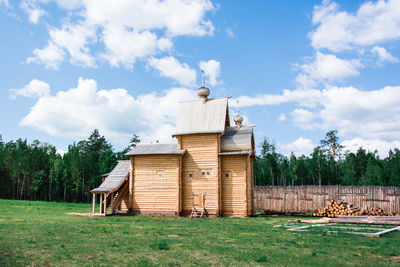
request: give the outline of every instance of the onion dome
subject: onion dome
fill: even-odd
[[[234,117],[233,119],[237,127],[241,127],[243,120],[243,118],[239,113],[238,111],[237,113]]]
[[[209,96],[210,92],[209,88],[208,88],[203,85],[204,86],[202,86],[198,89],[197,93],[200,98],[205,100]]]
[[[208,95],[209,97],[210,92],[209,87],[208,89],[205,85],[205,74],[203,70],[202,71],[202,86],[198,89],[197,93],[200,98],[201,98],[203,103],[205,103],[207,99]]]

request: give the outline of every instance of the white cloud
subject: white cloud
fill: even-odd
[[[297,102],[301,105],[307,107],[315,107],[319,103],[321,96],[321,91],[314,89],[289,90],[285,89],[282,94],[270,94],[258,95],[254,97],[246,96],[241,96],[235,99],[230,100],[234,103],[239,102],[239,107],[247,107],[257,105],[274,105],[291,102]]]
[[[35,128],[54,136],[74,138],[86,138],[95,127],[103,134],[114,142],[120,144],[125,144],[133,133],[138,134],[146,142],[158,140],[163,141],[169,141],[174,130],[178,111],[178,101],[195,97],[195,92],[185,88],[172,88],[159,95],[155,93],[151,93],[134,97],[125,89],[98,90],[96,80],[79,78],[77,87],[64,91],[60,91],[54,96],[42,96],[32,108],[30,112],[21,120],[20,125]]]
[[[295,108],[291,113],[292,119],[295,125],[303,129],[311,130],[317,127],[315,123],[313,121],[315,117],[316,117],[314,113],[308,110],[303,109],[299,108]]]
[[[192,69],[185,63],[181,63],[173,57],[165,57],[160,59],[154,58],[149,59],[149,65],[156,69],[160,71],[161,76],[171,78],[175,80],[180,84],[186,86],[193,86],[196,81],[196,71]]]
[[[116,4],[107,0],[88,0],[81,2],[75,1],[55,0],[59,6],[66,9],[72,9],[81,8],[76,12],[69,12],[67,18],[62,21],[61,28],[50,28],[50,36],[49,45],[53,44],[53,51],[56,49],[69,52],[71,64],[88,67],[95,67],[98,63],[95,59],[105,59],[111,65],[115,67],[124,66],[128,68],[132,68],[137,59],[145,61],[149,58],[172,49],[174,37],[183,35],[196,36],[212,35],[214,28],[210,21],[205,18],[206,13],[214,8],[210,0],[196,0],[192,1],[178,0],[154,1],[120,1]],[[48,67],[57,68],[65,57],[58,57],[56,62],[52,57],[40,57],[39,52],[45,50],[50,50],[50,46],[40,50],[35,49],[33,57],[29,58],[27,62],[43,63]],[[50,0],[40,0],[46,4]],[[92,54],[95,46],[96,55]]]
[[[0,6],[4,6],[6,8],[11,8],[11,5],[9,4],[9,0],[0,0]]]
[[[95,60],[90,54],[90,50],[88,44],[96,40],[95,28],[93,26],[84,24],[64,24],[61,29],[51,29],[49,33],[52,41],[58,48],[62,48],[69,52],[70,58],[71,63],[79,66],[90,67],[96,67]]]
[[[129,30],[118,27],[106,27],[103,31],[103,38],[106,50],[102,57],[108,60],[111,65],[117,67],[121,64],[128,68],[132,68],[137,58],[142,58],[156,54],[158,50],[158,44],[162,45],[163,49],[165,49],[167,40],[166,42],[163,38],[160,42],[154,33],[147,31],[139,32],[135,30]]]
[[[78,8],[82,6],[82,1],[80,0],[55,0],[56,4],[62,8],[69,10],[77,9]],[[40,0],[42,1],[44,0]]]
[[[209,83],[213,86],[215,86],[218,84],[222,83],[222,81],[218,81],[217,79],[220,74],[221,65],[220,62],[213,59],[206,61],[200,61],[199,66],[204,72],[205,76],[209,77],[208,78]]]
[[[35,79],[33,79],[30,83],[19,89],[14,89],[10,90],[11,92],[10,98],[14,99],[18,96],[29,97],[41,97],[49,95],[50,91],[50,85],[45,82]]]
[[[320,52],[316,52],[315,60],[312,62],[300,65],[297,65],[302,72],[296,79],[297,83],[304,88],[308,88],[314,86],[318,82],[341,80],[348,77],[355,76],[359,75],[358,69],[364,66],[360,61],[356,59],[348,60],[341,59],[332,54],[325,54]]]
[[[28,57],[26,61],[28,63],[35,62],[44,64],[46,68],[51,69],[59,69],[60,64],[61,64],[64,59],[65,55],[64,51],[52,42],[49,42],[47,46],[45,48],[41,49],[36,49],[33,51],[34,57]]]
[[[235,36],[235,35],[231,27],[227,27],[225,30],[226,36],[232,38],[236,37]]]
[[[388,156],[388,152],[390,149],[394,150],[394,148],[400,148],[400,141],[398,140],[394,140],[389,142],[387,141],[376,139],[370,139],[354,138],[352,139],[344,140],[340,143],[345,147],[344,149],[354,153],[356,153],[359,148],[361,147],[366,150],[372,152],[376,150],[378,151],[378,155],[382,158],[386,157]]]
[[[294,122],[298,127],[305,129],[320,129],[325,130],[334,129],[338,129],[341,134],[346,137],[352,137],[357,136],[367,139],[377,139],[389,141],[395,140],[396,136],[400,136],[400,86],[388,86],[381,89],[369,91],[362,91],[353,87],[330,87],[321,91],[317,90],[284,90],[282,94],[270,95],[263,95],[255,97],[242,96],[238,98],[241,106],[266,105],[275,105],[292,102],[302,107],[306,107],[309,109],[299,108],[295,108],[291,114]]]
[[[37,24],[39,21],[40,17],[48,13],[43,10],[44,9],[39,8],[35,0],[23,0],[20,5],[23,10],[28,13],[29,17],[29,19],[32,23]]]
[[[278,147],[282,150],[284,154],[288,156],[293,152],[296,156],[307,155],[311,154],[313,152],[313,148],[317,145],[314,145],[310,139],[301,137],[299,138],[293,142],[285,144],[278,145]]]
[[[378,57],[378,64],[381,65],[386,62],[393,63],[397,63],[399,60],[389,53],[385,48],[378,46],[374,46],[371,50],[372,53],[377,55]]]
[[[318,25],[318,28],[309,34],[312,45],[315,49],[320,49],[325,48],[335,52],[352,49],[357,49],[360,47],[373,45],[387,41],[400,39],[400,3],[398,0],[378,1],[372,2],[368,1],[361,5],[357,12],[351,13],[344,11],[339,11],[339,5],[328,0],[324,0],[322,4],[314,7],[313,16],[312,21],[314,25]]]
[[[280,114],[278,120],[279,121],[281,122],[286,120],[287,118],[285,114],[281,113]]]

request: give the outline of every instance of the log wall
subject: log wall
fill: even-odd
[[[324,208],[331,199],[344,201],[358,208],[371,210],[377,207],[384,209],[387,212],[400,211],[400,187],[363,186],[289,186],[285,187],[279,186],[257,186],[255,189],[255,208],[258,210],[269,210],[283,212],[304,212]]]
[[[183,155],[182,162],[182,212],[185,214],[190,213],[192,209],[192,195],[205,193],[205,208],[209,214],[219,215],[219,166],[218,162],[219,142],[219,134],[194,134],[192,135],[185,135],[178,138],[181,149],[186,149],[186,153]],[[210,175],[202,176],[202,171],[209,172]],[[192,177],[188,177],[191,172]]]
[[[133,164],[134,168],[133,173],[132,189],[133,193],[132,198],[132,206],[134,212],[159,214],[159,213],[172,214],[177,214],[179,209],[179,184],[178,184],[180,176],[180,155],[145,155],[143,156],[135,156],[133,159]]]
[[[222,164],[222,174],[221,178],[222,182],[222,199],[221,203],[222,207],[222,216],[248,216],[248,207],[247,202],[249,192],[247,186],[247,168],[248,155],[233,155],[231,156],[221,156]],[[230,177],[226,177],[227,174]]]

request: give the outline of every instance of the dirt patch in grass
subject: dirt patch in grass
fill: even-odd
[[[89,217],[94,217],[92,213],[66,213],[69,215],[75,215]]]

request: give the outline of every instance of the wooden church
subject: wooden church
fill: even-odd
[[[93,196],[93,214],[99,216],[111,214],[134,213],[200,217],[207,216],[248,216],[254,214],[254,187],[253,172],[254,148],[253,125],[242,125],[243,117],[238,113],[234,118],[235,126],[230,126],[228,102],[228,97],[218,98],[208,98],[210,90],[204,85],[198,89],[199,99],[181,102],[175,134],[172,136],[177,139],[176,143],[139,144],[125,155],[131,159],[118,162],[117,166],[108,175],[99,187],[92,190]],[[100,207],[96,207],[96,195],[100,196]]]

